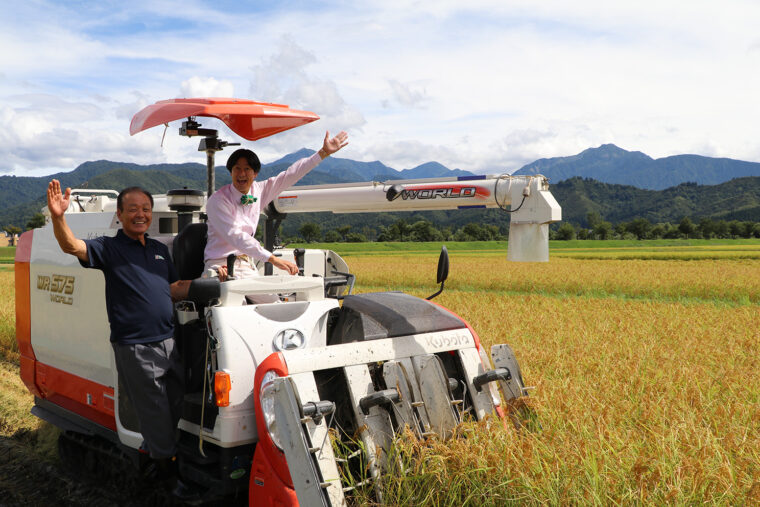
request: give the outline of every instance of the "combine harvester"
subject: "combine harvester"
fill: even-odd
[[[206,232],[204,192],[184,189],[156,196],[150,236],[168,244],[181,279],[193,279],[188,300],[176,304],[176,335],[182,350],[187,388],[180,428],[179,473],[205,491],[204,501],[248,497],[249,505],[344,505],[355,487],[374,487],[377,498],[382,501],[381,477],[394,436],[407,428],[421,438],[451,436],[457,424],[468,418],[479,420],[491,414],[506,418],[511,401],[526,395],[518,364],[508,344],[492,346],[489,358],[474,330],[454,313],[434,303],[399,292],[351,294],[355,280],[343,259],[331,250],[277,249],[276,253],[300,266],[300,277],[281,273],[268,264],[258,266],[263,276],[253,279],[201,279]],[[34,414],[62,429],[59,445],[63,460],[84,458],[85,464],[100,463],[103,456],[127,458],[143,468],[150,460],[139,450],[142,440],[129,400],[121,390],[110,345],[102,272],[82,268],[73,256],[64,254],[56,243],[51,224],[22,235],[15,258],[17,331],[22,379],[35,398]],[[548,261],[548,223],[560,220],[560,210],[543,176],[484,176],[295,187],[283,192],[266,211],[265,246],[272,251],[279,222],[289,213],[328,211],[339,213],[512,206],[508,259],[520,261]],[[209,193],[214,189],[214,154],[226,146],[214,130],[201,128],[196,117],[216,117],[245,139],[256,140],[318,119],[315,114],[278,105],[231,99],[178,99],[159,102],[140,111],[132,120],[131,133],[184,118],[179,134],[202,137],[199,150],[207,152]],[[117,191],[74,190],[66,219],[77,238],[114,235],[120,226],[115,215]],[[279,293],[281,303],[247,304],[246,296]],[[439,260],[438,275],[441,291],[449,269],[445,247]],[[348,476],[362,479],[347,484]]]

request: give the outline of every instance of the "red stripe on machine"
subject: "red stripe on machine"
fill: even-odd
[[[37,361],[36,366],[36,383],[40,391],[41,397],[104,427],[116,431],[116,425],[114,407],[114,389]]]

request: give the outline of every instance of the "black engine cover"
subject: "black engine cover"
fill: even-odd
[[[337,312],[337,318],[328,333],[328,345],[332,345],[409,335],[464,328],[466,324],[450,312],[426,300],[399,292],[381,292],[346,296],[343,300],[343,305]]]

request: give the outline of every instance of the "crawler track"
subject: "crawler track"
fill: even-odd
[[[118,461],[109,462],[92,455],[70,456],[57,462],[45,462],[33,449],[35,435],[30,432],[19,432],[12,436],[0,436],[0,506],[46,506],[50,505],[73,506],[134,506],[171,505],[171,500],[159,485],[139,476],[136,470],[131,471],[120,465]]]

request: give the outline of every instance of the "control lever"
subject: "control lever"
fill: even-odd
[[[304,276],[304,269],[305,249],[301,248],[297,248],[293,250],[295,261],[299,271],[299,276]]]
[[[234,264],[237,257],[234,253],[227,255],[227,270],[228,274],[227,279],[229,280],[234,279]]]

